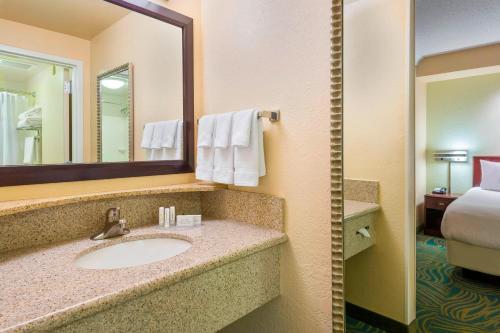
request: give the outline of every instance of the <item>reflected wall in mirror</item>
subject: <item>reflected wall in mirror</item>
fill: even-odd
[[[184,159],[185,122],[183,118],[184,106],[183,29],[178,25],[174,25],[101,0],[76,1],[72,0],[2,0],[0,4],[0,119],[2,132],[0,143],[0,164],[4,166],[73,163],[117,162]],[[117,82],[124,82],[124,86],[117,89],[106,87],[97,93],[98,77],[128,62],[134,65],[134,96],[130,96],[132,85],[126,83],[123,74],[115,73]],[[162,142],[157,146],[156,141],[168,137],[168,143]],[[121,94],[126,91],[130,92],[128,98]],[[145,128],[154,129],[145,133]],[[102,108],[100,115],[98,105]]]
[[[134,135],[133,128],[134,124],[133,81],[133,71],[132,64],[129,63],[99,75],[97,79],[97,153],[99,162],[117,162],[134,160]]]

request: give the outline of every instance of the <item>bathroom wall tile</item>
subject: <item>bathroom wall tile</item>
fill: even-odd
[[[364,180],[348,179],[344,179],[344,200],[350,200],[366,202],[377,203],[379,202],[379,182],[377,181]]]
[[[228,219],[266,227],[281,231],[284,230],[284,208],[285,203],[284,199],[274,196],[264,194],[240,191],[228,190],[217,190],[219,191],[201,193],[202,211],[204,217],[219,219]]]

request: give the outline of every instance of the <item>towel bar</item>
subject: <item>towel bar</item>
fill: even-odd
[[[258,118],[265,118],[269,119],[270,122],[278,122],[280,119],[280,110],[275,110],[271,111],[262,111],[258,112]],[[197,123],[199,123],[199,119],[198,118]]]

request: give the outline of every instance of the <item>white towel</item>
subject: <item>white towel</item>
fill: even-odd
[[[214,142],[214,162],[213,181],[225,184],[234,184],[234,150],[230,143],[231,136],[232,122],[234,113],[225,113],[223,114],[217,115],[216,122],[216,126]]]
[[[35,160],[35,137],[33,136],[28,136],[30,137],[25,137],[24,148],[24,154],[23,163],[28,164],[33,164]]]
[[[155,122],[153,126],[154,128],[152,134],[152,136],[150,148],[156,150],[158,150],[162,148],[162,138],[164,127],[164,123],[162,122]]]
[[[141,147],[145,149],[151,149],[151,143],[153,135],[155,123],[147,123],[144,125],[142,139],[141,143]]]
[[[164,148],[162,149],[161,160],[183,160],[184,156],[183,155],[183,121],[178,120],[176,126],[177,126],[176,131],[176,135],[174,139],[174,144],[173,148]]]
[[[167,121],[163,121],[159,123],[162,132],[161,137],[161,147],[164,148],[174,148],[175,141],[176,137],[177,128],[179,120],[171,120]]]
[[[42,126],[42,119],[40,118],[28,118],[20,120],[19,120],[17,124],[17,128],[20,128],[33,127],[37,128]]]
[[[204,116],[200,119],[198,128],[197,159],[196,175],[196,179],[206,181],[213,181],[214,156],[214,151],[213,142],[215,126],[215,120],[216,118],[213,114],[208,116]]]
[[[23,120],[31,118],[40,119],[42,118],[42,111],[41,107],[34,107],[20,114],[18,117],[19,120]]]
[[[250,144],[251,128],[254,115],[258,110],[254,109],[250,109],[237,112],[234,114],[232,131],[231,144],[234,147],[248,147]]]
[[[213,142],[215,126],[216,119],[216,115],[208,115],[200,118],[198,126],[198,138],[197,147],[202,148],[209,148],[213,147]]]
[[[262,119],[258,119],[258,110],[253,110],[251,120],[249,140],[249,144],[247,147],[241,146],[234,146],[234,168],[235,166],[234,185],[241,186],[258,186],[259,182],[259,177],[265,176],[266,172],[264,151],[263,138],[263,130]],[[241,124],[236,124],[236,116],[238,112],[233,120],[233,134],[232,138],[235,138],[234,131],[239,128],[246,128]]]

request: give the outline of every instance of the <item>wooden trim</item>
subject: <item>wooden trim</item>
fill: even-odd
[[[480,161],[483,160],[494,162],[500,162],[500,156],[474,156],[473,159],[473,186],[475,187],[480,186],[481,182],[482,175],[481,170],[481,166]]]
[[[414,332],[415,320],[411,325],[406,325],[402,323],[374,312],[358,306],[348,302],[346,302],[346,313],[348,316],[380,329],[388,332],[395,333],[401,333]]]
[[[332,265],[332,332],[344,332],[345,324],[344,299],[344,267],[343,244],[343,0],[332,0],[331,41],[331,57],[330,78],[331,82],[330,107],[330,133],[331,169],[330,173],[331,177],[331,243]]]
[[[105,1],[182,28],[183,58],[183,110],[184,132],[184,159],[180,161],[149,161],[109,163],[69,164],[30,166],[10,166],[0,167],[0,186],[7,186],[64,182],[103,179],[186,173],[194,172],[194,97],[193,36],[193,22],[191,18],[146,0],[103,0]]]

